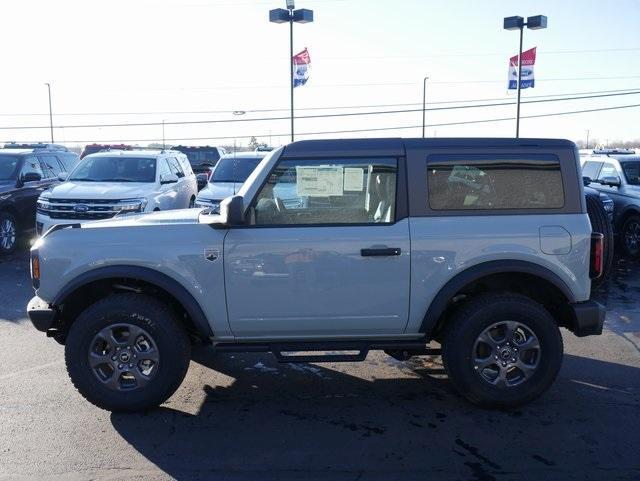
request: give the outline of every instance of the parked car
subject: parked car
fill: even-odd
[[[564,140],[516,139],[351,139],[296,142],[267,154],[236,195],[221,202],[220,215],[194,209],[122,218],[49,231],[31,251],[31,269],[36,295],[29,303],[28,314],[34,326],[65,345],[66,364],[71,380],[82,395],[97,406],[114,411],[134,411],[156,406],[172,395],[186,375],[192,341],[200,339],[219,352],[272,352],[280,362],[362,361],[375,348],[399,359],[438,351],[427,343],[438,340],[450,383],[470,401],[487,406],[511,407],[533,400],[555,380],[563,358],[562,326],[578,336],[601,334],[606,310],[589,298],[591,280],[602,272],[602,234],[593,233],[585,207],[582,179],[575,144]],[[305,200],[288,209],[275,193],[282,181],[294,184],[296,195]],[[477,180],[461,179],[467,170]]]
[[[260,162],[268,152],[258,151],[252,152],[240,152],[223,156],[218,162],[211,175],[205,188],[200,191],[196,199],[195,206],[209,208],[214,212],[218,212],[220,202],[225,198],[235,194]]]
[[[80,159],[82,159],[88,155],[99,152],[109,150],[132,150],[136,147],[130,145],[124,144],[89,144],[85,146],[80,155]]]
[[[11,253],[34,229],[34,221],[36,214],[36,202],[41,192],[53,185],[59,183],[58,176],[73,169],[79,159],[78,155],[60,145],[39,143],[33,144],[19,144],[11,143],[6,145],[0,151],[0,255]]]
[[[215,166],[220,158],[226,154],[225,149],[221,147],[209,146],[185,146],[179,145],[172,148],[183,153],[188,157],[193,170],[197,177],[198,183],[198,191],[205,187]]]
[[[177,151],[165,150],[161,151],[145,150],[119,151],[114,150],[90,154],[82,160],[68,177],[64,176],[65,181],[43,192],[37,202],[36,228],[39,236],[55,225],[66,224],[76,224],[83,221],[107,219],[119,215],[193,207],[197,192],[197,184],[195,176],[185,155]]]
[[[583,176],[588,178],[589,186],[607,195],[613,200],[614,206],[613,223],[619,246],[624,254],[631,257],[640,257],[640,156],[632,150],[612,150],[596,150],[590,155],[583,157]]]

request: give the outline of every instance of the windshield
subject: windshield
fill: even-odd
[[[182,151],[187,157],[189,161],[192,166],[199,166],[203,164],[214,165],[216,164],[220,157],[217,150],[209,150],[203,149],[201,150],[184,150]]]
[[[217,164],[211,177],[210,182],[236,182],[243,183],[260,162],[263,157],[249,158],[235,158],[229,157],[227,158],[222,158]]]
[[[640,185],[640,161],[634,161],[632,162],[623,162],[622,167],[628,184],[633,185]]]
[[[156,176],[156,158],[112,156],[86,156],[71,174],[68,180],[94,182],[155,182]]]
[[[7,180],[14,179],[17,171],[19,167],[20,160],[20,156],[10,155],[0,155],[0,180]]]

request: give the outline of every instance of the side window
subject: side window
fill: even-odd
[[[257,195],[253,205],[253,220],[256,225],[364,224],[383,223],[394,223],[395,217],[397,158],[370,159],[282,160],[276,165],[268,180]]]
[[[56,156],[52,155],[39,155],[37,156],[41,163],[45,173],[45,177],[50,178],[55,178],[63,171],[63,167]]]
[[[167,157],[166,159],[170,169],[172,173],[174,173],[178,178],[182,178],[185,175],[176,158],[172,157]]]
[[[475,210],[524,209],[543,209],[562,208],[564,204],[564,194],[560,164],[556,156],[546,155],[533,155],[521,158],[511,155],[461,156],[433,155],[428,158],[427,181],[430,208],[434,210]]]
[[[30,173],[34,173],[40,175],[43,179],[45,176],[39,161],[34,157],[29,157],[25,159],[20,175],[22,178],[26,174]]]
[[[165,158],[162,158],[158,159],[159,164],[158,168],[159,176],[161,177],[164,175],[168,175],[172,173],[170,169],[166,159]]]
[[[193,172],[190,164],[186,157],[177,157],[179,163],[182,171],[183,171],[184,175],[189,176],[193,174]]]
[[[620,177],[616,168],[612,163],[608,162],[604,162],[598,176],[598,180],[602,180],[606,178],[616,177]]]
[[[602,162],[586,161],[582,169],[582,175],[591,179],[597,179],[599,171],[602,166]]]

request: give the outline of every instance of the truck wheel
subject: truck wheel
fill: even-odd
[[[0,215],[0,255],[6,255],[14,252],[18,243],[18,229],[15,217],[11,214],[3,211]]]
[[[627,218],[623,225],[620,242],[623,251],[626,256],[636,258],[640,256],[640,216],[632,215]]]
[[[168,307],[156,299],[142,294],[126,293],[112,295],[97,302],[83,311],[70,328],[65,347],[65,358],[68,373],[76,389],[90,402],[103,409],[115,412],[131,412],[158,406],[171,396],[177,389],[186,375],[190,359],[190,344],[187,334]]]
[[[586,197],[587,212],[592,226],[592,231],[604,234],[603,245],[603,274],[597,279],[593,279],[591,283],[592,289],[596,288],[602,284],[608,277],[612,268],[614,249],[614,242],[613,229],[600,200],[596,197],[588,194]]]
[[[563,358],[563,345],[558,326],[549,312],[539,304],[522,295],[506,293],[502,294],[484,294],[471,299],[454,314],[445,328],[442,356],[444,364],[450,380],[456,390],[473,403],[489,407],[508,408],[526,403],[537,397],[549,387],[557,376]]]

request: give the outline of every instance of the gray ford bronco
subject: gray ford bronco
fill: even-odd
[[[548,388],[559,371],[563,355],[562,326],[580,337],[602,333],[605,309],[589,299],[591,280],[602,272],[602,234],[593,233],[587,214],[577,150],[572,141],[530,139],[376,139],[299,141],[273,151],[264,158],[237,194],[222,201],[219,213],[198,209],[152,213],[50,228],[31,250],[31,271],[36,294],[27,307],[33,325],[65,346],[66,365],[73,384],[89,402],[111,411],[135,411],[159,405],[173,394],[187,373],[192,343],[205,342],[218,352],[270,352],[283,362],[360,361],[372,350],[381,350],[398,359],[440,351],[452,386],[470,401],[486,406],[507,407],[529,402]]]

